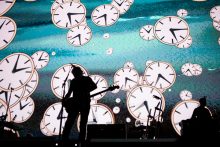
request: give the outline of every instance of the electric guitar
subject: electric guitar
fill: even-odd
[[[74,98],[70,97],[72,98],[69,98],[63,99],[62,103],[64,108],[65,108],[67,113],[69,113],[70,112],[72,107],[74,107],[74,103],[76,105],[78,105],[78,99]],[[90,94],[90,98],[105,92],[108,91],[112,91],[116,89],[119,89],[119,86],[113,86],[115,85],[111,86],[104,90],[91,95]]]

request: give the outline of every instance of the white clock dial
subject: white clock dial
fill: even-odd
[[[23,96],[25,91],[25,87],[22,88],[17,90],[9,91],[4,91],[0,90],[0,99],[1,99],[7,104],[9,101],[9,107],[13,107],[14,105],[18,103]]]
[[[125,90],[126,91],[131,89],[137,85],[139,81],[139,75],[137,71],[133,69],[129,68],[122,68],[120,69],[115,73],[114,78],[114,84],[119,86],[121,90]]]
[[[31,79],[25,86],[25,92],[23,96],[23,98],[27,98],[28,97],[34,92],[37,87],[39,81],[39,77],[37,71],[35,70],[33,75]]]
[[[167,16],[162,18],[156,22],[154,31],[155,35],[155,36],[160,42],[171,45],[179,44],[180,43],[187,39],[187,38],[189,34],[189,27],[187,23],[181,18],[176,16]]]
[[[21,53],[14,53],[4,58],[0,63],[0,89],[7,91],[10,91],[11,89],[16,90],[21,88],[28,82],[29,82],[33,74],[34,70],[34,64],[32,60],[28,55]]]
[[[74,27],[71,29],[69,31],[67,35],[67,40],[71,45],[76,46],[81,46],[87,43],[91,40],[92,36],[92,32],[90,28],[88,26],[84,25],[81,25]]]
[[[182,90],[179,95],[181,99],[181,100],[185,101],[183,100],[188,100],[192,99],[192,93],[190,91],[186,90]]]
[[[31,56],[34,62],[35,68],[37,70],[38,70],[46,66],[47,66],[47,65],[49,62],[49,54],[47,52],[43,51],[39,51],[35,53]]]
[[[176,73],[174,69],[171,64],[164,62],[160,62],[160,61],[158,62],[154,62],[149,65],[145,70],[144,76],[147,84],[155,87],[159,89],[166,89],[170,87],[174,84],[176,77]]]
[[[52,134],[49,134],[51,133],[47,130],[49,129],[46,129],[46,124],[45,126],[44,122],[42,118],[40,125],[40,129],[42,133],[46,136],[52,136]]]
[[[161,115],[165,107],[165,100],[161,92],[157,89],[151,86],[143,85],[141,86],[139,86],[133,89],[132,89],[127,98],[127,107],[129,111],[129,112],[135,119],[147,121],[149,115],[155,118],[160,115]],[[149,119],[151,120],[150,116]]]
[[[105,78],[99,75],[91,75],[90,77],[97,86],[97,88],[91,92],[90,91],[90,95],[92,95],[96,93],[107,89],[108,88],[108,84]],[[90,98],[93,100],[98,100],[105,96],[106,92],[102,93],[93,97]]]
[[[103,104],[94,104],[96,105],[91,105],[87,124],[114,124],[115,122],[115,118],[113,113],[111,109],[107,106]],[[79,126],[80,126],[79,122],[80,124],[80,115],[79,115],[77,123],[77,127],[80,132]]]
[[[82,23],[82,22],[85,18],[86,14],[86,10],[85,6],[81,3],[77,3],[70,1],[71,2],[66,2],[59,5],[55,11],[54,9],[52,16],[52,20],[55,25],[60,28],[71,28],[76,26]]]
[[[176,132],[180,135],[181,135],[180,132],[181,128],[179,123],[183,120],[186,120],[191,118],[194,110],[196,108],[199,106],[199,102],[198,101],[190,100],[186,100],[188,101],[183,101],[179,103],[176,104],[172,110],[171,115],[171,121],[174,128]]]
[[[154,31],[154,26],[150,25],[145,25],[147,26],[143,26],[140,30],[139,33],[142,39],[147,40],[153,40],[155,38]]]
[[[217,6],[213,7],[210,11],[210,16],[213,20],[214,21],[219,22],[220,24],[220,6]]]
[[[129,61],[124,64],[124,68],[134,68],[134,64],[131,62]]]
[[[177,15],[182,18],[185,18],[188,14],[187,10],[183,9],[179,9],[177,12]]]
[[[0,35],[1,33],[0,38],[0,50],[3,49],[10,44],[10,43],[14,38],[16,34],[17,28],[16,23],[11,18],[5,17],[0,17]],[[1,4],[1,0],[0,2]]]
[[[75,66],[80,67],[83,72],[84,77],[85,76],[88,76],[88,73],[85,68],[77,64],[67,64],[65,65],[64,65],[57,70],[54,74],[51,80],[51,88],[54,94],[59,98],[63,98],[63,96],[65,96],[68,91],[70,84],[70,79],[71,81],[74,77],[72,73],[71,72],[73,68],[73,66]],[[64,88],[63,85],[66,78],[67,76],[67,80],[65,86],[65,93],[62,92],[64,92]]]
[[[189,35],[186,40],[181,43],[175,45],[179,48],[189,48],[192,44],[192,37]]]
[[[220,22],[213,21],[213,27],[218,31],[220,31]]]
[[[197,64],[193,64],[194,70],[193,71],[193,75],[197,76],[202,74],[202,69],[201,65]]]
[[[106,4],[108,5],[102,5],[95,8],[95,11],[94,9],[91,16],[92,18],[92,20],[96,25],[106,27],[106,26],[110,26],[114,24],[118,20],[119,16],[119,10],[114,6],[110,4]]]
[[[60,125],[60,119],[63,119],[62,120],[62,123],[61,132],[63,132],[63,130],[65,123],[67,119],[67,115],[68,115],[66,111],[65,110],[64,108],[63,110],[63,114],[62,114],[61,113],[61,107],[62,107],[60,102],[58,103],[52,104],[52,105],[48,107],[48,108],[45,112],[44,114],[43,121],[45,125],[47,130],[48,130],[51,135],[59,135]],[[63,117],[61,118],[61,114],[62,116]]]
[[[181,69],[182,73],[186,76],[193,76],[194,74],[193,75],[194,71],[194,65],[191,63],[186,63],[182,65]]]
[[[22,98],[16,105],[11,108],[10,109],[11,116],[11,120],[16,123],[22,123],[28,120],[32,115],[34,111],[35,107],[35,106],[34,102],[32,98],[28,97],[29,98]]]
[[[111,4],[115,6],[119,11],[120,14],[123,14],[127,12],[130,7],[130,2],[127,0],[113,0]]]
[[[0,118],[3,118],[1,117],[6,116],[7,108],[8,108],[6,103],[0,99]],[[8,111],[8,115],[7,113],[6,121],[8,121],[8,122],[11,120],[11,116],[9,110]]]
[[[1,16],[7,12],[14,4],[16,0],[1,0],[0,3],[0,7],[1,5],[0,10],[0,16]]]

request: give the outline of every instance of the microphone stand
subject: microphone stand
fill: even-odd
[[[62,126],[63,112],[63,101],[62,103],[61,101],[61,105],[60,116],[61,114],[60,119],[59,134],[59,142],[61,142],[62,138],[62,134],[61,129],[62,131]],[[69,75],[72,70],[70,70],[74,68],[74,67],[71,63],[72,66],[67,75],[62,85],[63,91],[62,101],[64,100],[65,94],[66,81],[68,80]]]

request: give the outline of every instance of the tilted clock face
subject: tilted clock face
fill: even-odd
[[[23,53],[14,53],[4,58],[0,63],[0,89],[7,91],[10,91],[11,89],[16,90],[21,88],[28,82],[29,82],[33,74],[34,70],[34,64],[31,58],[27,55]]]
[[[153,40],[155,38],[154,31],[154,26],[150,25],[145,25],[147,26],[143,26],[140,30],[140,32],[139,32],[141,37],[145,40]]]
[[[11,18],[5,17],[0,17],[0,35],[1,33],[0,38],[0,50],[5,48],[5,47],[9,45],[9,44],[14,38],[16,34],[17,28],[16,23]],[[0,2],[1,4],[1,0]]]
[[[107,89],[108,88],[108,84],[105,78],[99,75],[90,75],[90,77],[97,86],[97,88],[91,92],[90,91],[90,95],[100,92]],[[93,100],[98,100],[105,96],[106,92],[102,93],[93,97],[90,98]]]
[[[171,45],[179,44],[180,43],[187,39],[187,38],[189,34],[189,27],[187,23],[181,18],[176,16],[166,16],[168,17],[164,17],[157,21],[155,25],[155,30],[154,30],[156,38],[163,43]]]
[[[127,107],[130,113],[135,119],[147,121],[149,117],[150,121],[152,118],[150,116],[154,117],[155,118],[161,115],[162,114],[165,107],[165,100],[161,92],[157,89],[151,86],[143,85],[141,86],[135,87],[135,88],[131,90],[127,97]]]
[[[187,16],[188,14],[187,10],[183,9],[179,9],[177,12],[177,14],[178,16],[183,18]]]
[[[113,25],[118,20],[119,16],[119,10],[116,9],[118,8],[114,8],[116,7],[110,4],[106,4],[108,5],[102,5],[95,8],[95,11],[94,9],[91,16],[92,18],[92,20],[96,25],[105,27],[108,26]]]
[[[202,74],[202,69],[201,65],[197,64],[193,64],[194,70],[193,75],[198,76]]]
[[[25,87],[22,88],[17,90],[9,91],[5,91],[1,90],[3,91],[0,90],[0,99],[1,99],[7,104],[9,101],[9,107],[12,107],[18,103],[23,96],[25,91]]]
[[[71,29],[70,29],[67,35],[67,41],[74,46],[81,46],[85,44],[90,41],[92,36],[92,32],[90,28],[88,26],[84,25],[80,25],[75,27]]]
[[[42,133],[46,136],[52,136],[52,135],[48,130],[48,128],[47,130],[43,120],[42,118],[40,125],[40,129]]]
[[[0,7],[1,5],[0,10],[0,16],[1,16],[7,12],[14,4],[16,0],[1,0],[0,3]]]
[[[80,67],[83,72],[83,75],[86,76],[88,75],[88,73],[85,68],[77,64],[67,64],[65,65],[64,65],[57,70],[54,74],[51,80],[51,88],[54,94],[59,98],[63,98],[68,91],[70,84],[70,79],[71,81],[74,77],[72,73],[71,72],[73,68],[73,66],[75,66]],[[65,88],[63,85],[66,78],[67,76],[67,80],[65,84]],[[63,93],[64,91],[64,87],[65,89],[65,93]]]
[[[159,89],[166,89],[170,87],[174,84],[176,77],[176,73],[174,69],[171,64],[164,62],[154,62],[150,64],[145,70],[144,76],[145,80],[148,84],[149,85],[153,86]]]
[[[22,123],[28,120],[32,115],[34,111],[35,107],[35,106],[34,102],[32,98],[28,97],[29,98],[22,98],[16,105],[11,108],[10,109],[11,116],[11,120],[16,123]]]
[[[127,12],[130,7],[130,2],[127,0],[113,0],[111,4],[113,5],[119,10],[120,14],[123,14]]]
[[[53,135],[59,135],[60,125],[60,119],[62,119],[62,125],[61,129],[62,131],[65,124],[65,122],[67,118],[67,113],[64,108],[63,111],[62,118],[61,115],[61,104],[60,102],[58,103],[52,104],[52,105],[48,107],[48,108],[45,112],[43,118],[43,123],[45,124],[46,128],[52,136]]]
[[[192,44],[192,37],[189,35],[186,40],[181,43],[175,45],[179,48],[189,48]]]
[[[137,85],[139,81],[139,76],[138,72],[134,69],[130,68],[123,68],[119,69],[115,74],[114,77],[114,84],[119,86],[120,88],[121,89],[126,91],[131,89]]]
[[[80,24],[85,19],[86,13],[86,9],[84,5],[80,3],[70,2],[65,2],[58,6],[57,9],[53,11],[52,18],[53,23],[58,27],[61,28],[71,28],[76,26]]]
[[[188,100],[192,99],[192,93],[190,91],[186,90],[182,90],[179,95],[181,96],[179,97],[183,100]]]
[[[196,108],[199,106],[199,102],[194,100],[185,100],[187,101],[183,101],[175,105],[173,109],[172,108],[171,117],[171,121],[174,128],[176,132],[180,135],[180,132],[181,128],[179,123],[183,120],[186,120],[191,118],[194,110]]]
[[[213,20],[214,21],[218,22],[219,24],[220,22],[220,6],[217,6],[213,7],[210,11],[210,16]]]
[[[34,62],[35,68],[37,70],[38,70],[46,66],[49,62],[49,54],[47,52],[43,51],[39,51],[35,53],[31,56]]]
[[[186,76],[193,76],[194,74],[194,65],[191,63],[186,63],[182,65],[181,69],[182,73]]]

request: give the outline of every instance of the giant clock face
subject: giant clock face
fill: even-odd
[[[111,109],[107,106],[103,104],[93,104],[95,105],[91,105],[87,124],[114,124],[115,122],[115,118],[113,113]],[[77,127],[79,131],[80,116],[81,115],[79,115],[77,123]]]
[[[1,33],[0,38],[0,50],[5,48],[5,47],[9,45],[9,44],[14,38],[16,33],[17,27],[15,22],[11,18],[5,17],[0,17],[0,35]],[[0,2],[1,4],[1,0]]]
[[[141,37],[145,40],[149,40],[147,41],[152,40],[155,38],[154,33],[154,26],[150,25],[145,25],[147,26],[143,26],[140,30],[140,32],[139,32]]]
[[[31,56],[34,62],[35,68],[37,70],[38,70],[46,66],[49,62],[49,54],[47,52],[43,51],[39,51],[35,53]]]
[[[13,122],[18,123],[22,123],[28,120],[32,115],[34,111],[35,107],[35,106],[34,102],[32,98],[28,97],[29,98],[22,98],[16,105],[11,108],[10,107],[11,118]]]
[[[92,32],[90,28],[88,26],[84,25],[80,25],[75,27],[71,29],[70,29],[67,35],[67,41],[74,46],[81,46],[85,44],[90,41],[92,36]]]
[[[141,86],[139,86],[133,89],[132,89],[127,98],[127,107],[130,113],[135,119],[147,121],[149,115],[155,118],[161,115],[162,114],[165,107],[165,100],[161,92],[157,89],[151,86],[143,85]],[[149,119],[151,119],[150,116]]]
[[[0,7],[1,5],[0,10],[0,16],[1,16],[7,12],[14,4],[16,0],[1,0],[0,3]]]
[[[9,107],[13,107],[14,105],[18,103],[23,96],[25,91],[25,87],[22,88],[17,90],[9,91],[1,91],[0,89],[0,99],[1,99],[6,103],[10,102],[9,103]]]
[[[62,118],[61,117],[61,106],[62,108],[60,101],[59,103],[51,104],[53,105],[49,106],[47,110],[45,111],[43,119],[43,123],[45,124],[46,128],[49,132],[50,135],[59,135],[60,125],[60,119],[62,119],[62,123],[62,125],[61,130],[63,130],[63,128],[65,124],[66,118],[67,120],[67,115],[68,115],[66,111],[65,110],[64,108],[63,111]],[[62,132],[64,131],[62,131],[60,131]]]
[[[21,88],[28,82],[29,82],[33,74],[34,70],[34,64],[32,60],[28,55],[21,53],[14,53],[16,54],[12,54],[4,58],[0,63],[0,89],[7,91],[10,91],[11,89],[16,90]]]
[[[113,0],[111,4],[113,5],[119,10],[120,14],[123,14],[127,12],[130,7],[130,2],[127,0]]]
[[[170,87],[174,84],[176,78],[176,74],[174,69],[171,64],[164,62],[153,62],[147,67],[144,74],[145,78],[145,80],[148,84],[149,85],[153,86],[159,89],[166,89]]]
[[[115,74],[114,77],[114,84],[119,86],[120,88],[121,89],[126,91],[131,89],[137,85],[139,81],[139,76],[138,72],[134,69],[130,68],[123,68],[119,69]]]
[[[60,28],[71,28],[76,26],[80,24],[85,18],[86,13],[86,9],[84,5],[80,3],[76,3],[71,1],[72,2],[66,2],[59,5],[55,11],[54,9],[52,16],[52,20],[55,25]]]
[[[190,100],[185,100],[187,101],[183,101],[175,105],[173,109],[172,108],[171,117],[171,121],[174,128],[176,132],[180,135],[180,132],[181,128],[179,124],[182,120],[186,120],[191,118],[194,110],[196,108],[199,106],[199,102],[198,101]]]
[[[71,72],[73,68],[73,66],[75,66],[80,67],[83,72],[84,77],[85,76],[89,75],[88,74],[85,68],[77,64],[67,64],[65,65],[64,65],[57,70],[54,74],[51,80],[51,88],[54,94],[59,98],[63,98],[63,96],[65,96],[68,91],[70,84],[70,79],[71,81],[74,77],[72,73]],[[67,80],[65,86],[65,94],[64,92],[63,94],[64,90],[63,84],[66,78],[67,76]]]
[[[90,91],[90,95],[92,95],[96,93],[100,92],[107,89],[108,88],[108,84],[104,77],[103,77],[99,75],[91,75],[90,77],[97,86],[97,88],[91,92]],[[93,100],[98,100],[105,96],[106,92],[102,93],[93,97],[90,98]]]
[[[219,22],[220,24],[220,6],[217,6],[213,7],[210,11],[210,16],[213,20],[214,21]]]
[[[188,25],[182,18],[174,16],[166,16],[168,17],[164,17],[157,21],[155,25],[155,30],[154,30],[156,38],[163,43],[171,45],[179,44],[180,43],[187,39],[187,38],[189,34],[189,27]]]
[[[93,10],[91,17],[92,17],[92,20],[96,25],[105,27],[108,26],[113,25],[118,20],[119,16],[119,10],[116,9],[118,8],[114,8],[116,7],[110,4],[106,5],[103,5],[99,6]]]

